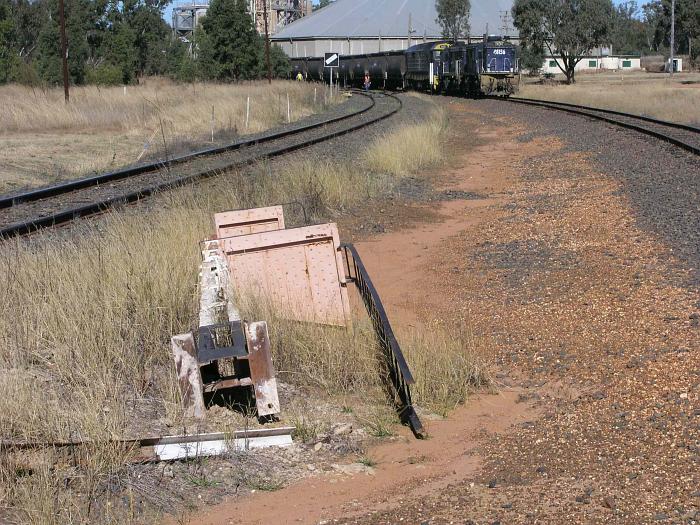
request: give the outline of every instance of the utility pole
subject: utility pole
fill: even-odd
[[[64,90],[65,104],[69,103],[69,84],[68,65],[67,60],[68,54],[66,34],[64,0],[59,0],[59,12],[60,34],[61,42],[62,64],[62,69]]]
[[[268,81],[271,85],[272,77],[272,71],[270,57],[270,43],[269,34],[268,17],[268,13],[267,4],[268,0],[263,0],[263,14],[264,18],[265,40],[265,50],[267,71]]]
[[[674,58],[675,36],[675,0],[672,0],[671,9],[671,31],[670,54],[670,76],[673,76],[674,72]]]

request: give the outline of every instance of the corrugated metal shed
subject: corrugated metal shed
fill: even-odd
[[[291,24],[273,37],[274,40],[337,38],[349,38],[408,37],[409,16],[414,38],[440,38],[442,31],[436,21],[437,16],[433,0],[337,0],[334,3],[318,11]],[[503,24],[501,17],[502,12],[511,10],[513,0],[471,0],[470,36],[480,36],[487,32],[498,35]]]

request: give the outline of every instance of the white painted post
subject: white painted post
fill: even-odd
[[[211,122],[211,141],[213,144],[214,140],[214,123],[215,119],[214,114],[214,105],[212,105]]]
[[[127,88],[125,84],[123,87],[123,93],[125,97],[127,93]]]
[[[250,104],[250,96],[247,97],[246,112],[245,126],[246,130],[247,130],[249,126]]]
[[[287,93],[287,122],[290,123],[291,123],[291,113],[290,100],[289,93]]]
[[[314,107],[317,103],[317,87],[314,87]]]

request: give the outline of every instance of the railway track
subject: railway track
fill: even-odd
[[[401,99],[389,94],[366,94],[355,92],[367,99],[367,103],[357,110],[316,123],[297,126],[251,139],[245,139],[229,145],[200,151],[161,162],[146,164],[15,194],[0,196],[0,239],[28,235],[40,229],[64,225],[78,219],[98,214],[115,207],[135,202],[159,192],[169,190],[219,174],[225,170],[243,167],[265,159],[276,157],[347,134],[383,120],[397,113],[402,107]]]
[[[615,111],[565,103],[532,99],[512,98],[507,99],[499,98],[508,102],[552,109],[578,115],[584,116],[603,121],[607,123],[636,131],[670,143],[696,155],[700,155],[700,128],[692,126],[664,121],[652,118]]]

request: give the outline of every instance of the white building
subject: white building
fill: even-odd
[[[675,58],[674,56],[673,63],[673,71],[676,72],[682,72],[683,70],[683,62],[682,58]],[[671,70],[671,60],[670,57],[667,61],[665,66],[666,72],[670,72]]]
[[[575,67],[575,72],[616,71],[632,71],[641,69],[641,57],[637,56],[619,55],[611,55],[607,56],[585,56]],[[563,66],[563,62],[561,58],[557,57],[546,57],[542,69],[542,73],[547,74],[561,74],[562,70],[559,65]]]

